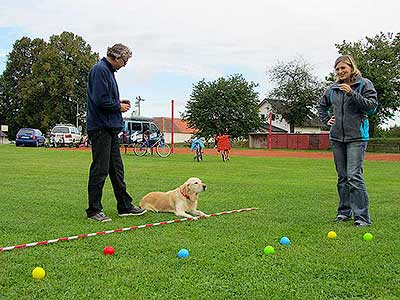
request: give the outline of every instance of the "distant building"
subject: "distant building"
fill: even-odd
[[[188,127],[187,123],[181,119],[177,118],[174,118],[174,143],[184,143],[184,142],[189,140],[195,132],[195,130]],[[171,143],[171,132],[172,134],[171,125],[171,118],[169,117],[153,117],[154,121],[161,131],[164,132],[164,136],[167,143]]]
[[[282,118],[282,112],[284,109],[282,102],[282,100],[269,99],[265,98],[259,105],[259,113],[269,131],[269,116],[270,112],[273,112],[272,126],[285,132],[288,133],[290,132],[290,124],[286,120]],[[294,126],[294,133],[319,133],[323,132],[321,129],[322,124],[318,117],[308,119],[304,122],[303,126],[299,127]]]
[[[290,124],[282,117],[282,113],[285,109],[281,100],[269,99],[264,99],[259,105],[259,114],[263,122],[260,131],[249,133],[249,148],[269,148],[269,134],[270,112],[272,112],[272,129],[271,144],[272,148],[301,149],[313,149],[317,150],[326,149],[329,147],[329,139],[328,132],[321,130],[322,125],[318,117],[307,119],[301,127],[294,126],[294,134],[290,134]]]

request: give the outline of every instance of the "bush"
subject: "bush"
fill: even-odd
[[[233,143],[232,147],[235,148],[249,148],[249,143],[247,139],[243,139],[239,140],[234,140]]]
[[[400,138],[400,127],[395,125],[395,126],[388,129],[384,129],[379,127],[376,129],[374,137],[379,138]]]

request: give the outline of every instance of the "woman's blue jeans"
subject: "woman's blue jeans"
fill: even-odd
[[[331,140],[331,147],[333,151],[335,165],[338,176],[337,188],[339,197],[338,214],[350,217],[354,215],[354,221],[360,220],[370,224],[369,206],[369,202],[363,175],[363,163],[367,145],[367,141],[351,142],[345,143]]]

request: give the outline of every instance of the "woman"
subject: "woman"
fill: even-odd
[[[319,105],[319,113],[321,121],[326,125],[330,126],[330,141],[337,173],[338,177],[337,187],[339,198],[338,212],[335,221],[340,222],[351,220],[354,215],[354,226],[367,226],[371,224],[369,210],[369,202],[363,175],[363,163],[369,135],[368,115],[374,113],[378,105],[377,97],[377,93],[371,81],[362,77],[361,73],[358,69],[354,60],[350,55],[343,55],[336,59],[334,66],[335,70],[336,78],[335,82],[328,88],[320,100]],[[333,114],[329,113],[333,110]]]

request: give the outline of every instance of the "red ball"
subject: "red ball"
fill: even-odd
[[[115,249],[111,246],[106,246],[103,251],[105,255],[113,255],[115,253]]]

